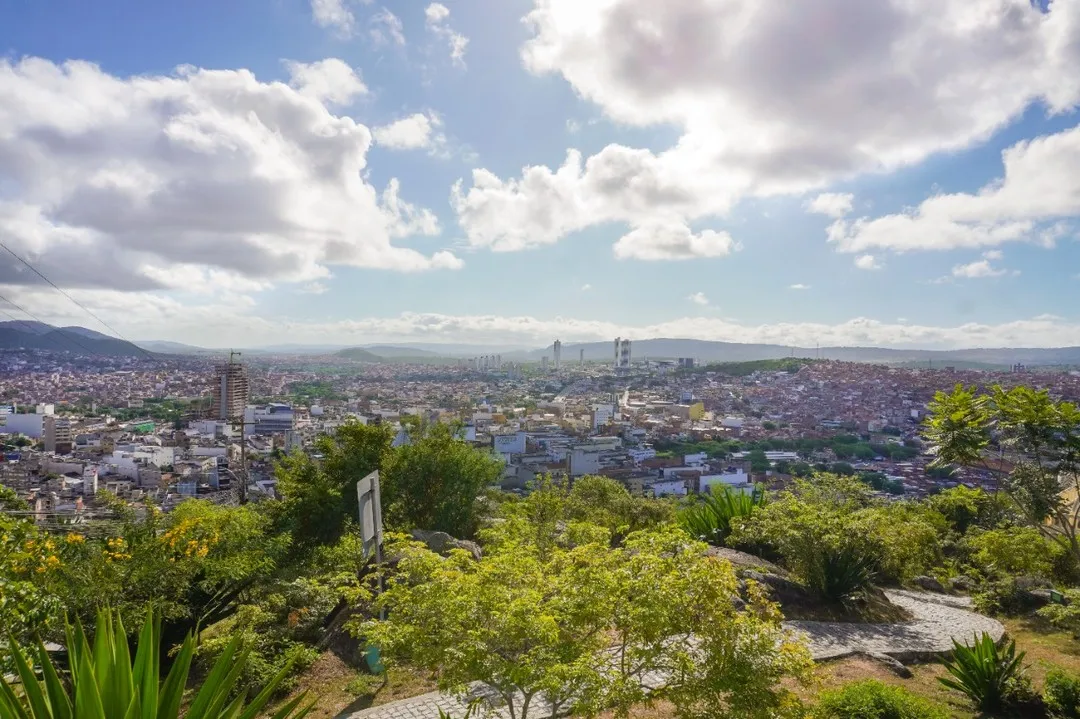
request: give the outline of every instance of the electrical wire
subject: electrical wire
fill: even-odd
[[[158,361],[154,355],[129,340],[87,307],[57,285],[29,262],[15,252],[2,241],[0,241],[0,246],[57,291],[73,303],[85,311],[89,315],[107,329],[115,336],[131,345],[141,352],[150,360]]]
[[[66,332],[63,328],[55,328],[28,311],[2,295],[0,295],[0,299],[13,307],[17,310],[29,316],[38,322],[52,328],[57,332]],[[73,333],[67,332],[68,337],[72,342],[77,345],[91,355],[101,355],[101,353],[90,349],[80,342]],[[56,337],[54,337],[50,331],[39,336],[45,337],[54,342],[61,351],[69,351],[69,348],[63,346]],[[28,327],[30,327],[29,323],[24,320],[17,320],[11,315],[5,311],[5,314],[17,322],[21,322]]]

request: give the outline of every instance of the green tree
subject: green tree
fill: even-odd
[[[436,672],[441,688],[461,692],[475,680],[484,683],[506,703],[514,719],[569,711],[590,714],[609,707],[625,718],[636,704],[658,698],[671,699],[679,717],[775,717],[795,703],[791,693],[779,683],[786,676],[804,677],[810,666],[808,653],[780,628],[778,611],[756,592],[746,613],[736,612],[733,602],[738,586],[730,564],[707,557],[706,546],[671,528],[628,535],[624,548],[611,548],[605,543],[585,543],[571,548],[555,547],[543,552],[525,542],[504,543],[477,562],[461,551],[443,558],[414,543],[396,544],[392,552],[401,559],[378,603],[389,610],[386,620],[365,622],[357,632],[381,648],[388,661],[408,661]],[[670,678],[665,686],[651,693],[645,688],[646,674],[662,670]]]
[[[498,481],[502,473],[502,465],[492,456],[456,439],[456,427],[437,422],[412,434],[411,443],[398,448],[387,456],[381,477],[384,516],[391,526],[412,527],[445,532],[455,536],[472,536],[477,527],[477,498],[484,489]]]
[[[1080,433],[1080,410],[1072,403],[1052,399],[1047,391],[1020,386],[1010,389],[994,386],[985,394],[978,393],[976,388],[957,385],[951,393],[938,392],[932,401],[924,432],[936,454],[935,467],[953,464],[981,468],[997,478],[1026,522],[1068,552],[1074,566],[1080,564]]]
[[[750,451],[748,456],[751,464],[751,472],[758,473],[768,471],[771,465],[765,454],[764,450],[759,449],[755,449]]]
[[[966,536],[963,544],[969,555],[969,561],[984,574],[991,577],[1004,578],[1020,575],[1048,578],[1052,572],[1056,555],[1064,551],[1060,546],[1047,540],[1042,533],[1032,527],[1013,527],[987,530],[976,529]]]

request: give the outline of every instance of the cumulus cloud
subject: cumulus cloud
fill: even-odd
[[[383,126],[375,127],[373,133],[376,143],[387,148],[401,150],[429,148],[445,144],[445,137],[435,131],[442,124],[437,115],[430,113],[416,113]]]
[[[709,299],[704,293],[699,291],[688,296],[687,299],[693,303],[701,306],[705,306],[709,305]]]
[[[452,62],[461,67],[465,66],[464,57],[470,40],[462,34],[455,31],[448,25],[448,19],[451,11],[442,3],[434,2],[427,6],[425,10],[426,27],[434,34],[444,40],[448,45]]]
[[[818,214],[822,214],[834,218],[840,218],[851,212],[853,203],[853,195],[849,193],[821,193],[805,205],[808,211]]]
[[[857,268],[863,270],[877,270],[882,269],[882,266],[874,255],[866,254],[855,259],[854,263]]]
[[[971,279],[997,277],[1007,274],[1006,270],[992,265],[991,261],[999,261],[1003,259],[1003,252],[996,250],[992,250],[983,253],[983,259],[964,264],[954,266],[951,273],[952,278],[962,278]],[[1017,270],[1013,274],[1020,274]]]
[[[404,34],[402,21],[388,9],[383,7],[369,19],[369,36],[376,47],[393,44],[399,46],[405,45],[406,41]]]
[[[339,59],[331,58],[308,64],[287,60],[285,64],[290,76],[289,84],[301,94],[327,105],[348,106],[355,98],[368,94],[368,89],[354,69]]]
[[[796,290],[807,290],[811,288],[811,286],[807,284],[798,283],[789,285],[789,289]]]
[[[650,261],[663,260],[685,260],[697,258],[715,258],[725,256],[738,249],[737,243],[725,232],[716,232],[708,229],[696,234],[686,225],[675,224],[649,224],[636,228],[619,239],[612,248],[617,259],[634,259]]]
[[[246,70],[207,70],[184,66],[171,76],[116,77],[87,62],[71,61],[59,65],[35,57],[16,62],[0,60],[0,209],[0,237],[63,287],[110,287],[133,290],[180,286],[194,273],[214,272],[263,285],[277,281],[310,281],[325,278],[334,264],[403,271],[459,266],[460,260],[446,252],[431,256],[391,243],[395,237],[438,232],[434,215],[403,200],[396,180],[381,194],[364,179],[372,134],[366,127],[329,111],[325,102],[346,101],[362,90],[357,76],[341,61],[290,65],[292,85],[261,82]],[[0,284],[34,281],[9,263],[0,263]]]
[[[738,0],[611,0],[585,3],[578,0],[536,0],[526,22],[534,34],[521,51],[525,67],[533,73],[558,75],[615,121],[636,126],[673,125],[682,132],[678,142],[659,153],[612,144],[584,161],[573,151],[563,168],[526,167],[520,178],[503,179],[485,170],[474,171],[472,188],[458,187],[456,207],[470,242],[477,246],[523,248],[534,235],[549,243],[584,227],[614,221],[632,224],[635,215],[652,211],[670,213],[683,222],[723,213],[744,197],[806,192],[861,173],[886,171],[922,161],[933,153],[972,146],[1040,102],[1054,112],[1068,111],[1080,98],[1080,13],[1074,0],[1056,0],[1046,12],[1028,0],[808,0],[796,5]],[[658,178],[666,178],[665,193],[642,192],[657,185]],[[619,176],[619,182],[598,182],[605,173]]]
[[[1002,152],[1004,174],[975,193],[938,194],[903,212],[874,218],[839,219],[829,227],[828,238],[842,252],[858,252],[879,248],[900,252],[914,250],[944,250],[993,246],[1019,241],[1052,245],[1055,240],[1068,231],[1068,220],[1080,215],[1080,146],[1080,130],[1080,126],[1054,134],[1018,143]]]

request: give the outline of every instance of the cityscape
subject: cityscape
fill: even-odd
[[[0,719],[1077,719],[1080,715],[1080,27],[1080,0],[256,0],[162,2],[26,0],[0,6]]]

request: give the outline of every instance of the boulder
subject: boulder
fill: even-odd
[[[1023,590],[1042,589],[1048,589],[1053,586],[1051,582],[1040,577],[1030,576],[1020,576],[1015,578],[1015,586],[1019,589]]]
[[[1023,590],[1025,601],[1034,607],[1041,607],[1051,603],[1051,589],[1039,588],[1039,589]]]
[[[964,575],[960,575],[949,579],[949,586],[955,591],[969,593],[975,589],[978,583],[972,578]]]
[[[423,543],[432,551],[442,555],[448,554],[450,550],[459,549],[469,552],[477,562],[483,557],[479,545],[471,541],[457,539],[444,532],[414,529],[411,533],[413,539]]]
[[[768,589],[772,599],[783,605],[804,604],[810,599],[809,594],[803,586],[781,576],[759,572],[755,570],[742,570],[739,575],[745,580],[751,580],[763,585]]]
[[[941,582],[935,578],[927,575],[916,576],[912,581],[914,585],[924,590],[939,593],[944,593],[945,589]]]
[[[771,573],[780,576],[786,576],[784,570],[770,562],[754,555],[725,547],[709,547],[705,554],[727,560],[737,569],[749,568]]]

